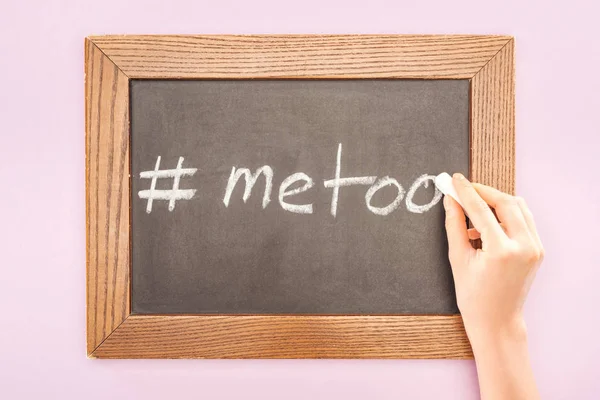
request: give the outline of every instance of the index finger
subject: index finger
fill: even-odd
[[[528,236],[530,233],[522,211],[515,197],[488,186],[480,184],[474,183],[473,186],[478,193],[488,205],[495,209],[497,215],[500,220],[504,224],[507,229],[508,236],[512,237],[522,235]]]
[[[482,240],[497,239],[506,237],[505,233],[488,205],[477,192],[473,186],[462,174],[457,173],[453,175],[453,184],[457,193],[464,205],[464,207],[475,228],[481,233]]]

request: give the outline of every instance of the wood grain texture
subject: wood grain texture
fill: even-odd
[[[225,78],[229,79],[282,78],[306,79],[317,78],[373,78],[468,79],[473,77],[511,38],[502,36],[444,35],[204,35],[192,36],[128,35],[124,36],[95,36],[90,38],[128,77],[146,79],[202,79]]]
[[[460,316],[231,316],[144,316],[132,315],[93,353],[93,357],[110,358],[472,358],[471,348],[465,334]]]
[[[129,315],[130,272],[129,245],[130,232],[129,143],[129,78],[152,79],[351,78],[471,79],[471,175],[473,179],[513,193],[515,172],[514,125],[514,40],[504,36],[421,36],[331,35],[315,36],[294,35],[290,36],[103,36],[90,38],[85,45],[86,93],[86,210],[87,232],[87,346],[90,357],[107,358],[473,358],[460,316],[242,316],[230,315],[208,316],[147,316]]]
[[[471,174],[472,180],[495,187],[502,191],[514,194],[515,190],[515,109],[514,54],[514,40],[511,39],[471,80]]]
[[[87,351],[90,355],[102,341],[122,323],[129,314],[129,234],[130,230],[129,209],[129,93],[128,78],[90,41],[85,42],[85,95],[86,127],[86,175],[87,287]]]

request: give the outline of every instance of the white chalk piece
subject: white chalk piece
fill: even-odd
[[[465,209],[455,189],[453,184],[452,177],[448,173],[444,172],[435,177],[434,182],[437,188],[445,195],[449,195],[454,199]]]

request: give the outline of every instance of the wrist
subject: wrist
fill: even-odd
[[[522,316],[518,315],[501,322],[490,323],[486,322],[465,322],[465,328],[474,353],[484,349],[490,349],[492,346],[496,348],[511,344],[527,344],[527,330],[525,322]]]
[[[468,320],[465,324],[474,355],[480,386],[481,397],[487,399],[539,399],[529,358],[526,327],[522,317],[506,319],[497,319],[485,321],[485,318],[480,318],[477,325]]]

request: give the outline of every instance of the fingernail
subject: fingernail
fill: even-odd
[[[445,195],[443,199],[443,204],[446,211],[448,211],[450,205],[450,201],[447,195]]]
[[[462,180],[467,179],[460,173],[454,173],[453,175],[453,179],[454,178],[458,180]]]

